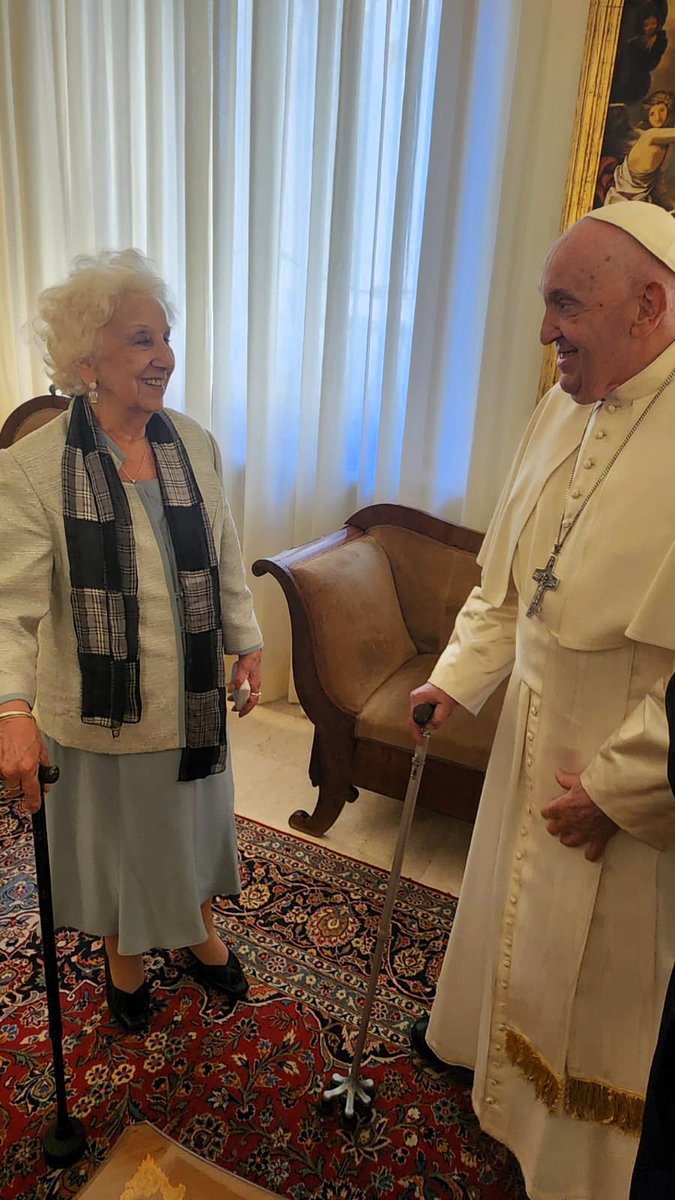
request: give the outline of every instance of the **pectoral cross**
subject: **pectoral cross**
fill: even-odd
[[[538,585],[527,611],[527,617],[532,617],[540,612],[546,590],[556,590],[559,584],[559,578],[553,573],[556,565],[558,556],[558,547],[555,547],[548,560],[545,567],[536,569],[532,577]]]

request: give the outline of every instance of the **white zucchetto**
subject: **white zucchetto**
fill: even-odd
[[[631,201],[623,200],[594,210],[587,214],[585,218],[600,220],[623,229],[672,270],[675,271],[675,218],[661,206],[643,201]]]

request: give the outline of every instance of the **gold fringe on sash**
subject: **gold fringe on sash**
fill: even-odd
[[[637,1094],[614,1088],[601,1082],[573,1077],[560,1078],[525,1037],[509,1027],[505,1037],[506,1052],[511,1062],[533,1086],[537,1099],[544,1103],[552,1113],[561,1102],[564,1110],[574,1117],[582,1120],[616,1126],[625,1133],[640,1135],[644,1111],[644,1098]]]
[[[507,1027],[505,1041],[506,1051],[512,1063],[534,1087],[536,1097],[552,1111],[557,1107],[563,1092],[563,1082],[523,1035]]]
[[[575,1117],[588,1121],[617,1126],[625,1133],[639,1135],[641,1130],[644,1111],[644,1099],[640,1095],[620,1090],[598,1082],[584,1079],[568,1078],[565,1083],[564,1102],[565,1110]]]

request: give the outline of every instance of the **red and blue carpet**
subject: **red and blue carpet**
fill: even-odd
[[[64,1172],[49,1170],[42,1160],[41,1132],[54,1116],[54,1094],[41,967],[32,847],[27,820],[5,809],[0,847],[0,1194],[4,1200],[52,1200],[74,1196],[128,1124],[145,1119],[216,1164],[293,1200],[525,1200],[518,1166],[505,1149],[480,1132],[467,1094],[408,1051],[409,1022],[429,1007],[455,905],[453,898],[405,879],[401,882],[392,935],[371,1020],[366,1067],[377,1087],[372,1118],[348,1132],[337,1115],[323,1116],[317,1103],[333,1072],[350,1063],[388,873],[248,820],[239,819],[243,891],[239,902],[223,900],[218,904],[218,921],[239,954],[253,983],[248,1001],[229,1012],[186,973],[187,962],[180,952],[147,955],[155,1018],[146,1038],[123,1036],[112,1021],[103,998],[103,971],[100,942],[70,931],[59,933],[65,1051],[71,1109],[86,1125],[89,1141],[88,1157]]]

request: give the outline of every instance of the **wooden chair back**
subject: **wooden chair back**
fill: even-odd
[[[6,419],[0,431],[0,449],[8,448],[23,437],[39,428],[53,419],[68,408],[70,401],[68,397],[55,394],[48,394],[35,397],[19,405]]]

